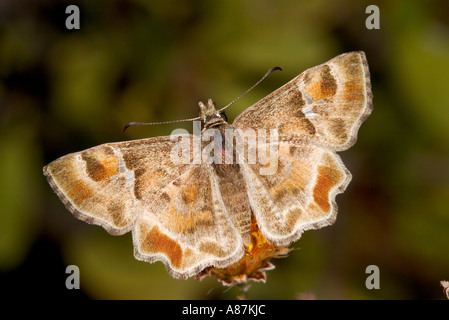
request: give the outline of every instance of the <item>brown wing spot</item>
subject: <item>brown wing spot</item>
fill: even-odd
[[[330,209],[330,204],[329,193],[332,188],[337,185],[341,178],[341,173],[336,170],[326,166],[318,166],[318,174],[316,184],[314,189],[313,194],[314,199],[317,204],[324,212],[328,212]]]
[[[194,185],[189,185],[185,187],[184,187],[182,191],[182,198],[184,202],[184,203],[188,204],[192,203],[197,200],[198,192],[198,187]]]
[[[184,234],[189,231],[193,231],[195,227],[195,220],[192,214],[183,214],[178,212],[174,206],[170,206],[168,211],[167,209],[165,213],[165,218],[166,222],[165,226],[171,230],[175,232]]]
[[[309,121],[305,116],[301,108],[307,104],[303,98],[303,93],[297,88],[292,89],[287,101],[281,104],[285,107],[292,108],[291,117],[287,123],[281,125],[281,130],[292,131],[294,132],[299,130],[303,131],[307,134],[315,134],[315,128],[312,122]]]
[[[294,145],[290,145],[289,148],[289,152],[290,156],[294,155],[296,153],[297,149],[298,148]]]
[[[161,199],[162,201],[167,203],[170,202],[171,199],[169,195],[165,192],[164,191],[161,195]]]
[[[305,105],[305,102],[302,95],[301,90],[300,92],[297,88],[296,90],[292,90],[292,94],[290,95],[288,100],[284,106],[287,107],[301,107]]]
[[[143,168],[139,168],[134,170],[135,181],[134,188],[134,194],[137,200],[138,199],[142,199],[143,195],[142,191],[145,190],[144,181],[142,178],[142,177],[147,171],[147,170]]]
[[[310,75],[307,75],[307,79],[311,76],[314,78],[306,84],[306,94],[312,98],[314,102],[328,98],[332,97],[336,94],[338,86],[336,80],[330,71],[330,67],[328,65],[324,65]]]
[[[190,248],[186,248],[183,255],[184,259],[187,259],[194,255],[193,249],[192,251]]]
[[[330,67],[328,65],[324,65],[321,71],[320,75],[322,80],[320,81],[321,92],[324,97],[330,97],[334,96],[337,90],[337,84],[336,80],[330,71]]]
[[[298,135],[302,134],[307,135],[311,135],[315,134],[316,130],[315,127],[311,121],[306,118],[300,109],[296,114],[296,118],[292,117],[291,121],[284,123],[279,126],[279,133],[288,135],[289,134],[296,134]],[[302,117],[298,115],[301,113]]]
[[[166,222],[165,227],[175,232],[183,234],[192,233],[201,228],[204,231],[205,228],[209,228],[215,226],[213,218],[211,209],[203,208],[203,211],[197,211],[194,215],[190,214],[184,214],[180,213],[171,205],[170,209],[165,212],[165,216]]]
[[[357,78],[356,77],[357,81],[353,80],[347,82],[343,84],[344,89],[338,97],[339,100],[346,101],[350,101],[354,104],[358,102],[363,102],[365,99],[365,94],[364,89],[362,84],[363,82]],[[352,107],[354,107],[353,104]]]
[[[199,249],[201,251],[206,253],[217,257],[221,257],[226,256],[226,252],[223,251],[222,247],[221,247],[215,243],[210,241],[208,242],[204,242],[200,244]]]
[[[303,72],[300,76],[302,76],[302,80],[305,85],[311,84],[310,83],[312,79],[311,78],[312,72],[309,71],[311,70],[307,70]]]
[[[147,253],[162,253],[166,255],[171,262],[171,263],[175,268],[179,268],[182,262],[183,254],[181,247],[178,243],[166,235],[159,231],[158,227],[154,226],[148,233],[142,243],[142,250]]]
[[[95,153],[85,152],[82,153],[82,158],[86,163],[86,167],[87,173],[90,178],[95,181],[102,181],[106,179],[119,173],[119,162],[118,158],[114,155],[110,155],[106,152],[99,152],[99,151]]]
[[[286,197],[300,197],[303,192],[303,188],[307,185],[307,178],[301,173],[304,169],[296,162],[291,163],[293,166],[292,171],[289,177],[279,182],[272,185],[269,190],[270,194],[276,201],[280,201]],[[279,164],[279,171],[282,171],[280,162]]]
[[[132,170],[133,170],[142,166],[143,159],[140,153],[124,152],[123,151],[122,157],[123,155],[123,160],[127,169]],[[132,146],[130,145],[131,150],[134,148],[136,148],[136,146]]]
[[[304,131],[308,134],[313,135],[316,133],[316,129],[314,124],[308,119],[303,114],[302,123],[302,127],[304,128],[303,132]],[[302,111],[301,112],[302,114]]]
[[[83,203],[93,195],[93,191],[92,190],[86,183],[81,180],[76,180],[69,186],[68,190],[67,197],[69,200],[74,202],[76,206],[80,206]]]
[[[274,193],[274,199],[276,203],[282,200],[286,196],[289,194],[288,190],[287,190],[284,188],[279,188],[281,189],[276,188],[272,193]]]

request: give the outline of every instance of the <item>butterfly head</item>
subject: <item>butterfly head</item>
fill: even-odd
[[[221,112],[217,110],[213,102],[210,98],[207,103],[207,104],[202,103],[204,102],[199,102],[200,112],[200,117],[204,123],[204,127],[206,128],[210,128],[220,126],[226,123],[226,121],[223,116]]]

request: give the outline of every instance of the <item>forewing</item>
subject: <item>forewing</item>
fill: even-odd
[[[102,226],[110,233],[116,235],[128,232],[145,205],[141,200],[142,196],[142,172],[153,172],[153,180],[144,182],[151,185],[146,188],[156,188],[175,178],[176,172],[171,172],[166,169],[170,167],[170,157],[165,158],[169,153],[172,142],[164,136],[159,138],[104,144],[79,152],[66,155],[52,162],[44,168],[44,173],[50,185],[69,210],[78,218],[89,223]]]
[[[364,52],[351,52],[340,55],[325,63],[307,70],[283,86],[244,111],[235,119],[233,126],[238,128],[267,129],[278,128],[280,139],[288,140],[295,139],[303,141],[309,141],[337,151],[344,150],[355,144],[359,127],[372,111],[372,97],[368,66]]]

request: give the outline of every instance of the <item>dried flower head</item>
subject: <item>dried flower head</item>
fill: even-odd
[[[200,280],[207,276],[215,276],[223,285],[230,286],[236,284],[246,284],[249,280],[265,282],[266,280],[266,275],[265,271],[275,269],[274,265],[269,261],[273,258],[279,258],[286,257],[290,249],[286,247],[280,247],[270,243],[266,239],[262,234],[256,220],[253,214],[251,222],[251,243],[246,249],[245,255],[237,262],[225,268],[208,267],[195,277]]]

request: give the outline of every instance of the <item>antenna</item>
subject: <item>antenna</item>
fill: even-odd
[[[151,125],[168,124],[173,123],[186,122],[198,120],[201,120],[200,116],[195,118],[178,120],[162,122],[147,123],[137,122],[130,122],[123,127],[123,132],[125,132],[127,128],[132,127],[130,126],[147,125]],[[242,94],[236,98],[227,105],[219,110],[218,111],[218,112],[222,112],[223,110],[227,108],[238,100],[249,92],[261,82],[270,74],[274,71],[278,70],[282,71],[282,68],[278,67],[273,67],[268,70],[265,75],[252,86]]]
[[[269,69],[263,77],[259,80],[251,87],[242,94],[236,98],[227,105],[219,110],[218,111],[220,112],[227,108],[238,100],[249,92],[254,88],[261,82],[270,74],[274,71],[278,70],[282,71],[282,68],[278,67],[273,67]]]
[[[131,122],[125,125],[124,129],[123,127],[123,132],[125,132],[127,128],[132,127],[130,126],[147,125],[151,125],[168,124],[173,123],[186,122],[198,120],[201,120],[200,116],[195,118],[187,119],[177,120],[162,122],[147,123],[137,122]]]

